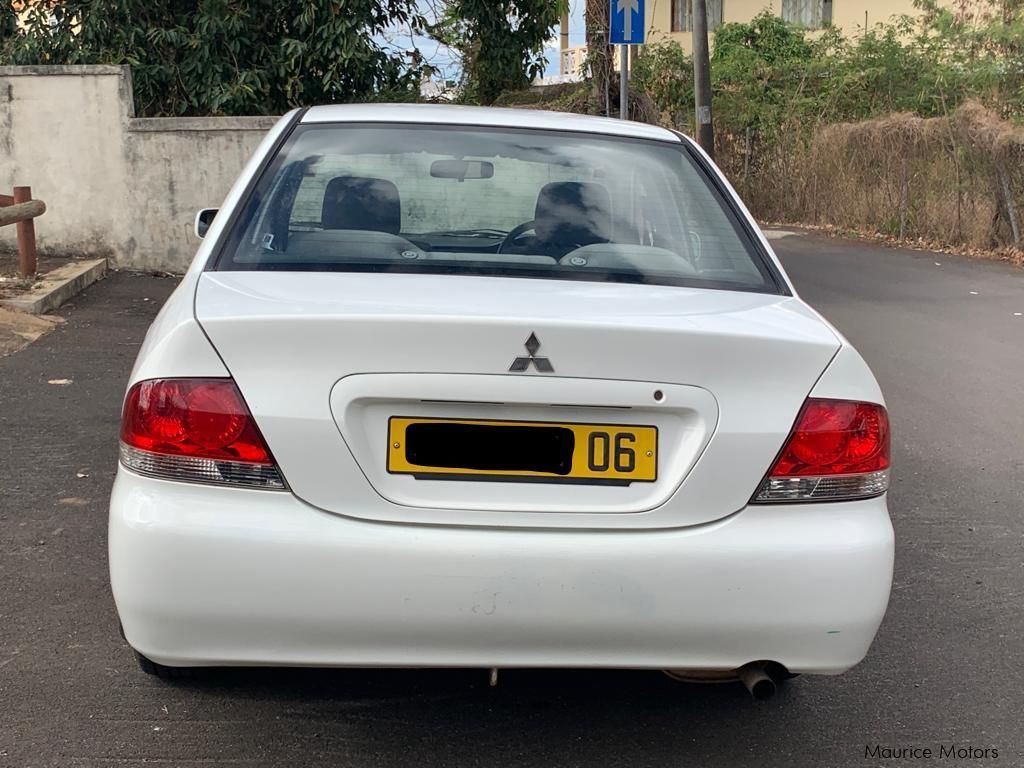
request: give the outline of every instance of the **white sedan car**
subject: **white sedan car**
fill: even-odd
[[[534,667],[662,668],[683,679],[741,678],[760,697],[791,673],[842,673],[863,659],[887,608],[895,542],[886,504],[890,458],[888,417],[877,383],[857,351],[797,295],[758,227],[720,172],[689,139],[661,127],[563,114],[439,106],[365,105],[296,109],[271,130],[217,213],[205,210],[196,221],[204,240],[188,273],[151,328],[133,370],[124,403],[119,468],[110,506],[110,580],[125,636],[146,672],[173,678],[194,667],[232,665]]]

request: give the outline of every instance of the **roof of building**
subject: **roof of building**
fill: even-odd
[[[353,122],[431,124],[521,128],[570,131],[680,142],[678,135],[666,129],[644,123],[558,112],[503,108],[429,104],[350,104],[317,106],[309,109],[302,118],[303,123]]]

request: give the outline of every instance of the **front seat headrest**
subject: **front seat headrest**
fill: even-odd
[[[326,187],[323,200],[321,222],[323,229],[367,230],[398,234],[401,228],[401,205],[399,192],[395,184],[387,180],[369,177],[340,176],[332,179]]]
[[[603,185],[590,182],[552,182],[544,186],[539,193],[535,210],[535,232],[539,240],[550,245],[567,246],[581,246],[610,241],[611,209],[609,193]]]

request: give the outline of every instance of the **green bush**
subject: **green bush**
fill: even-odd
[[[634,88],[649,95],[660,113],[662,122],[683,128],[691,123],[694,110],[694,84],[692,60],[677,43],[661,43],[644,46],[641,53],[636,59],[632,76]]]
[[[975,247],[1013,242],[1010,210],[1024,183],[1017,169],[1021,156],[1019,132],[999,118],[1024,122],[1024,6],[1011,0],[973,13],[949,11],[923,0],[919,17],[902,17],[846,37],[834,27],[817,34],[789,25],[767,11],[745,23],[725,23],[715,32],[711,65],[717,161],[757,215],[769,220],[816,221],[854,228],[864,227],[903,237],[922,237]],[[650,45],[637,62],[635,83],[653,100],[663,122],[693,131],[693,62],[677,44]]]
[[[922,11],[918,18],[901,17],[847,37],[833,27],[817,35],[788,24],[766,10],[748,22],[723,24],[715,32],[711,64],[716,132],[752,134],[755,141],[772,138],[796,125],[808,136],[820,125],[866,119],[901,111],[924,117],[947,115],[973,97],[1004,116],[1024,120],[1024,12],[1020,3],[1009,17],[1004,10],[1013,4],[996,6],[1002,15],[957,16],[927,0],[922,0]],[[647,46],[637,62],[635,84],[649,94],[664,117],[684,129],[692,124],[692,61],[677,43]]]
[[[421,24],[415,0],[315,0],[294,4],[270,0],[182,2],[178,0],[69,0],[30,3],[24,30],[10,34],[10,2],[0,2],[5,18],[0,16],[0,64],[129,64],[132,68],[137,113],[147,115],[279,114],[295,105],[372,99],[409,100],[417,98],[420,70],[376,42],[385,31],[398,23],[416,28]]]

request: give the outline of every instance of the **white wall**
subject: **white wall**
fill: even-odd
[[[0,193],[8,193],[14,185],[30,185],[36,198],[46,201],[48,212],[36,220],[37,243],[42,252],[108,256],[120,268],[177,272],[185,270],[198,243],[192,232],[192,221],[198,208],[218,206],[256,145],[276,117],[134,119],[129,68],[108,66],[34,67],[0,67]],[[14,249],[14,227],[0,228],[0,249]]]

